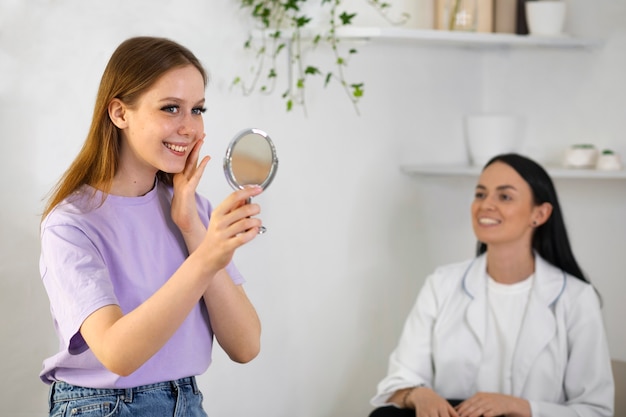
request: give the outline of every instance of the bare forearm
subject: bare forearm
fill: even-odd
[[[121,375],[129,375],[141,366],[165,345],[199,301],[206,288],[209,277],[201,272],[193,258],[189,258],[161,288],[134,310],[123,316],[120,308],[111,306],[96,312],[86,319],[81,328],[81,333],[98,359],[111,371]]]
[[[204,300],[206,304],[212,328],[218,342],[232,360],[242,363],[248,362],[258,355],[260,348],[260,339],[261,325],[256,311],[246,295],[242,287],[234,284],[228,274],[223,270],[218,273],[207,289],[204,295]]]

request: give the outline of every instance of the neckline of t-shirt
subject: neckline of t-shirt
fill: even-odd
[[[152,189],[145,194],[141,196],[123,196],[112,194],[106,194],[105,204],[111,204],[127,206],[142,205],[151,202],[155,198],[157,194],[157,190],[159,186],[158,180],[155,179],[155,183]],[[97,199],[102,197],[104,193],[101,190],[93,188],[92,186],[86,185],[86,187],[93,191],[95,189],[95,198]]]
[[[495,281],[492,277],[487,274],[489,290],[499,293],[512,294],[521,293],[529,291],[532,287],[535,275],[534,273],[522,281],[511,284],[502,283]]]

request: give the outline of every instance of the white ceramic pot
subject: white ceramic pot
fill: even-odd
[[[493,157],[499,154],[514,152],[518,149],[518,143],[520,124],[517,117],[510,115],[485,114],[483,115],[470,115],[465,118],[466,140],[469,157],[471,164],[477,166],[482,166]]]
[[[598,149],[590,145],[585,147],[577,146],[573,146],[567,149],[565,154],[564,161],[564,166],[568,168],[594,168],[596,164],[598,157]]]
[[[619,154],[601,154],[598,158],[596,164],[596,169],[606,171],[615,171],[620,170],[623,168]]]
[[[525,1],[526,18],[530,35],[549,36],[556,36],[563,35],[563,29],[565,20],[566,6],[565,2],[561,0],[541,0],[537,1]]]

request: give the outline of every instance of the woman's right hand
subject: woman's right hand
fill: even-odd
[[[406,400],[406,405],[415,409],[415,415],[421,417],[458,417],[458,414],[448,401],[437,394],[436,392],[429,388],[425,387],[419,387],[412,390]]]
[[[253,217],[260,213],[260,206],[255,203],[247,203],[249,199],[261,193],[263,188],[253,185],[232,193],[212,211],[206,234],[200,246],[196,252],[205,259],[207,266],[213,274],[227,266],[231,260],[235,250],[256,237],[262,224],[260,219]]]

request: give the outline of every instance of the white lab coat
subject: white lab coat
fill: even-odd
[[[614,385],[610,363],[610,357],[598,298],[592,286],[563,272],[536,255],[535,278],[513,359],[511,394],[529,400],[533,417],[613,416]],[[471,260],[438,268],[426,281],[406,322],[398,345],[390,356],[388,374],[378,385],[377,393],[370,403],[376,407],[388,405],[387,400],[397,390],[420,384],[433,388],[442,397],[450,399],[467,399],[481,389],[476,385],[479,366],[481,365],[487,318],[487,297],[486,254]]]

